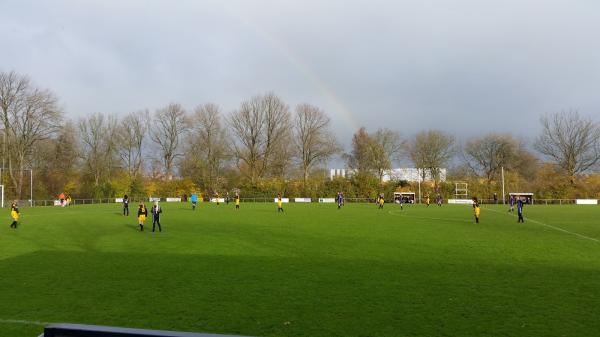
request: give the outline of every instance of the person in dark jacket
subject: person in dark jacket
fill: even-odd
[[[524,203],[522,199],[522,198],[519,197],[517,200],[517,204],[518,222],[524,223],[523,213],[523,209]]]
[[[340,192],[339,191],[336,197],[336,198],[338,209],[339,211],[344,204],[344,198],[342,193]]]
[[[162,208],[160,207],[158,202],[155,202],[151,210],[153,221],[153,227],[152,232],[156,231],[155,230],[156,225],[158,225],[159,232],[162,232],[162,230],[160,222],[160,215],[162,212]]]
[[[129,216],[129,200],[128,195],[124,195],[123,200],[123,215],[125,216]]]

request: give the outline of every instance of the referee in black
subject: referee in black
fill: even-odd
[[[160,215],[162,212],[162,210],[158,203],[159,202],[155,202],[151,210],[153,221],[153,227],[152,232],[155,232],[155,228],[157,224],[158,226],[159,232],[162,232],[162,230],[160,222]]]
[[[123,203],[123,215],[125,216],[129,216],[129,199],[127,194],[125,194],[122,201]]]

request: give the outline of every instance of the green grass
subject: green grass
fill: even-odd
[[[349,204],[339,212],[333,204],[287,204],[285,214],[277,214],[275,204],[244,204],[238,213],[230,206],[202,204],[195,213],[185,204],[164,204],[163,233],[138,230],[135,217],[120,216],[120,205],[75,206],[70,208],[23,208],[19,230],[9,230],[9,211],[4,211],[5,226],[0,226],[0,336],[37,336],[43,328],[35,324],[11,321],[66,322],[146,328],[268,336],[600,336],[600,208],[592,206],[526,206],[526,224],[518,224],[505,207],[483,206],[481,224],[474,224],[470,206],[409,206],[402,210],[388,203],[381,212],[373,205]],[[554,229],[542,224],[558,227],[581,236]]]

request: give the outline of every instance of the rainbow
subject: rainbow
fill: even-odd
[[[227,12],[253,31],[283,56],[308,80],[313,83],[322,95],[328,99],[335,109],[334,113],[344,121],[348,126],[354,130],[358,130],[361,126],[356,117],[346,105],[342,101],[330,86],[320,78],[316,71],[306,62],[296,55],[291,48],[275,36],[264,29],[257,23],[246,16],[243,16],[237,11],[228,5],[227,2],[223,2],[224,7]]]

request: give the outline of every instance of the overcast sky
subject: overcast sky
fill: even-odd
[[[436,128],[455,134],[461,139],[491,131],[514,133],[521,136],[537,132],[539,115],[576,108],[584,115],[600,118],[600,2],[595,0],[513,0],[491,1],[472,0],[366,1],[165,1],[0,1],[0,71],[14,70],[30,76],[38,85],[52,89],[60,98],[67,116],[81,116],[88,113],[101,112],[121,114],[146,108],[152,111],[171,102],[179,102],[189,109],[206,102],[215,102],[228,112],[253,95],[274,91],[291,106],[303,102],[318,105],[331,116],[335,132],[346,146],[357,126],[394,128],[408,137],[423,129]]]

